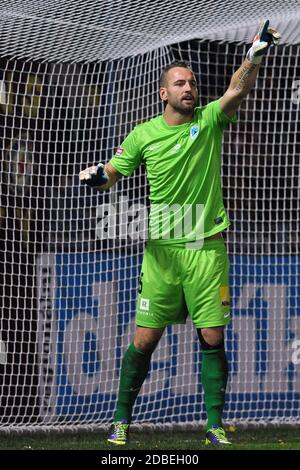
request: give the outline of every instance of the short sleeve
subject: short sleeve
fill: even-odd
[[[140,147],[138,143],[138,132],[136,127],[125,139],[122,143],[117,149],[114,155],[110,161],[110,164],[120,173],[126,176],[130,176],[134,171],[140,164],[142,160],[142,155]]]
[[[237,122],[237,118],[236,114],[232,117],[227,116],[222,110],[220,104],[220,99],[210,102],[203,110],[202,118],[212,127],[219,126],[223,130],[228,124]]]

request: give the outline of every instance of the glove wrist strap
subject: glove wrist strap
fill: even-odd
[[[262,60],[263,56],[264,55],[255,56],[252,48],[251,47],[247,53],[246,58],[246,59],[253,64],[260,64]]]

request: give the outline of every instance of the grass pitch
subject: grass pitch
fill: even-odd
[[[113,451],[120,450],[123,454],[128,450],[150,450],[154,451],[161,450],[205,450],[208,448],[204,446],[204,431],[149,432],[145,432],[131,433],[130,443],[126,446],[115,446],[106,442],[106,434],[102,433],[96,434],[95,433],[63,434],[56,433],[52,434],[0,435],[0,450],[25,450],[29,451],[38,450],[80,450]],[[300,427],[296,427],[282,428],[234,429],[231,432],[227,430],[227,435],[233,446],[218,448],[213,447],[213,449],[219,450],[300,450]]]

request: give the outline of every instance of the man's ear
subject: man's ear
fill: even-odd
[[[165,87],[161,87],[159,91],[160,97],[163,101],[167,101],[167,91]]]

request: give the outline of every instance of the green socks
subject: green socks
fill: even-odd
[[[213,425],[218,426],[222,426],[222,416],[225,399],[225,393],[227,382],[228,372],[226,355],[224,348],[220,349],[203,350],[202,375],[202,383],[204,390],[207,415],[208,416],[207,429],[211,428]],[[131,422],[133,406],[149,370],[152,353],[144,353],[136,349],[133,343],[131,343],[123,358],[121,372],[117,404],[117,408],[114,417],[114,422],[126,419],[129,424]]]
[[[228,373],[227,360],[224,348],[220,349],[203,350],[202,375],[202,383],[205,395],[205,401],[208,420],[207,425],[207,429],[211,428],[214,425],[222,427],[222,415],[225,399],[225,392],[227,383]]]
[[[144,353],[136,349],[133,342],[131,343],[123,358],[121,372],[117,404],[117,408],[114,417],[114,422],[123,420],[121,419],[126,419],[129,424],[131,421],[133,405],[147,375],[150,366],[150,362],[152,353]]]

